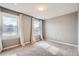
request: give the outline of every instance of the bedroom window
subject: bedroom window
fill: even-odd
[[[17,17],[13,16],[14,15],[3,14],[2,17],[2,34],[3,38],[7,39],[6,38],[6,37],[17,36],[18,32]]]
[[[36,35],[36,33],[40,34],[40,20],[35,19],[34,24],[34,31]]]

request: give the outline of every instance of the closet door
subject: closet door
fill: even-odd
[[[18,16],[17,16],[10,14],[6,13],[2,13],[2,42],[3,48],[8,48],[12,46],[20,44],[19,36],[18,29],[18,24],[17,19],[18,21]]]

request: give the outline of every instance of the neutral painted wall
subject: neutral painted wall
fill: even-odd
[[[3,48],[10,47],[11,46],[20,44],[20,39],[17,37],[12,37],[14,38],[10,37],[12,38],[7,39],[9,38],[5,39],[4,40],[3,38],[2,43]]]
[[[78,14],[79,13],[76,12],[72,13],[65,15],[53,18],[46,20],[45,21],[44,25],[45,23],[45,39],[51,40],[55,40],[56,41],[68,43],[76,45],[78,44],[77,41],[78,41],[77,38],[77,22]]]
[[[2,38],[1,33],[2,33],[1,30],[1,17],[0,15],[0,52],[2,51],[2,45],[1,36]],[[1,15],[1,11],[0,13],[0,14]],[[1,7],[0,9],[1,10]]]
[[[79,53],[79,4],[78,6],[78,55]]]

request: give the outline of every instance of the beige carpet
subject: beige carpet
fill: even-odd
[[[21,47],[21,46],[16,48],[5,51],[1,53],[0,54],[2,56],[77,56],[78,54],[78,49],[77,48],[65,45],[63,45],[53,42],[44,41],[40,41],[32,45],[26,45],[25,47]]]

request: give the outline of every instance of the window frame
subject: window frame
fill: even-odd
[[[40,35],[41,29],[40,24],[40,20],[39,19],[35,19],[34,17],[33,22],[33,34],[36,35]],[[35,21],[39,21],[39,27],[40,27],[38,32],[37,30],[34,26],[34,23]]]
[[[1,15],[2,24],[1,28],[3,29],[3,16],[9,17],[13,17],[16,18],[17,26],[17,31],[16,35],[12,35],[8,37],[14,37],[15,36],[19,37],[19,33],[18,26],[18,19],[19,19],[18,15],[14,15],[9,13],[2,12]],[[3,35],[3,31],[2,29],[2,33]]]

